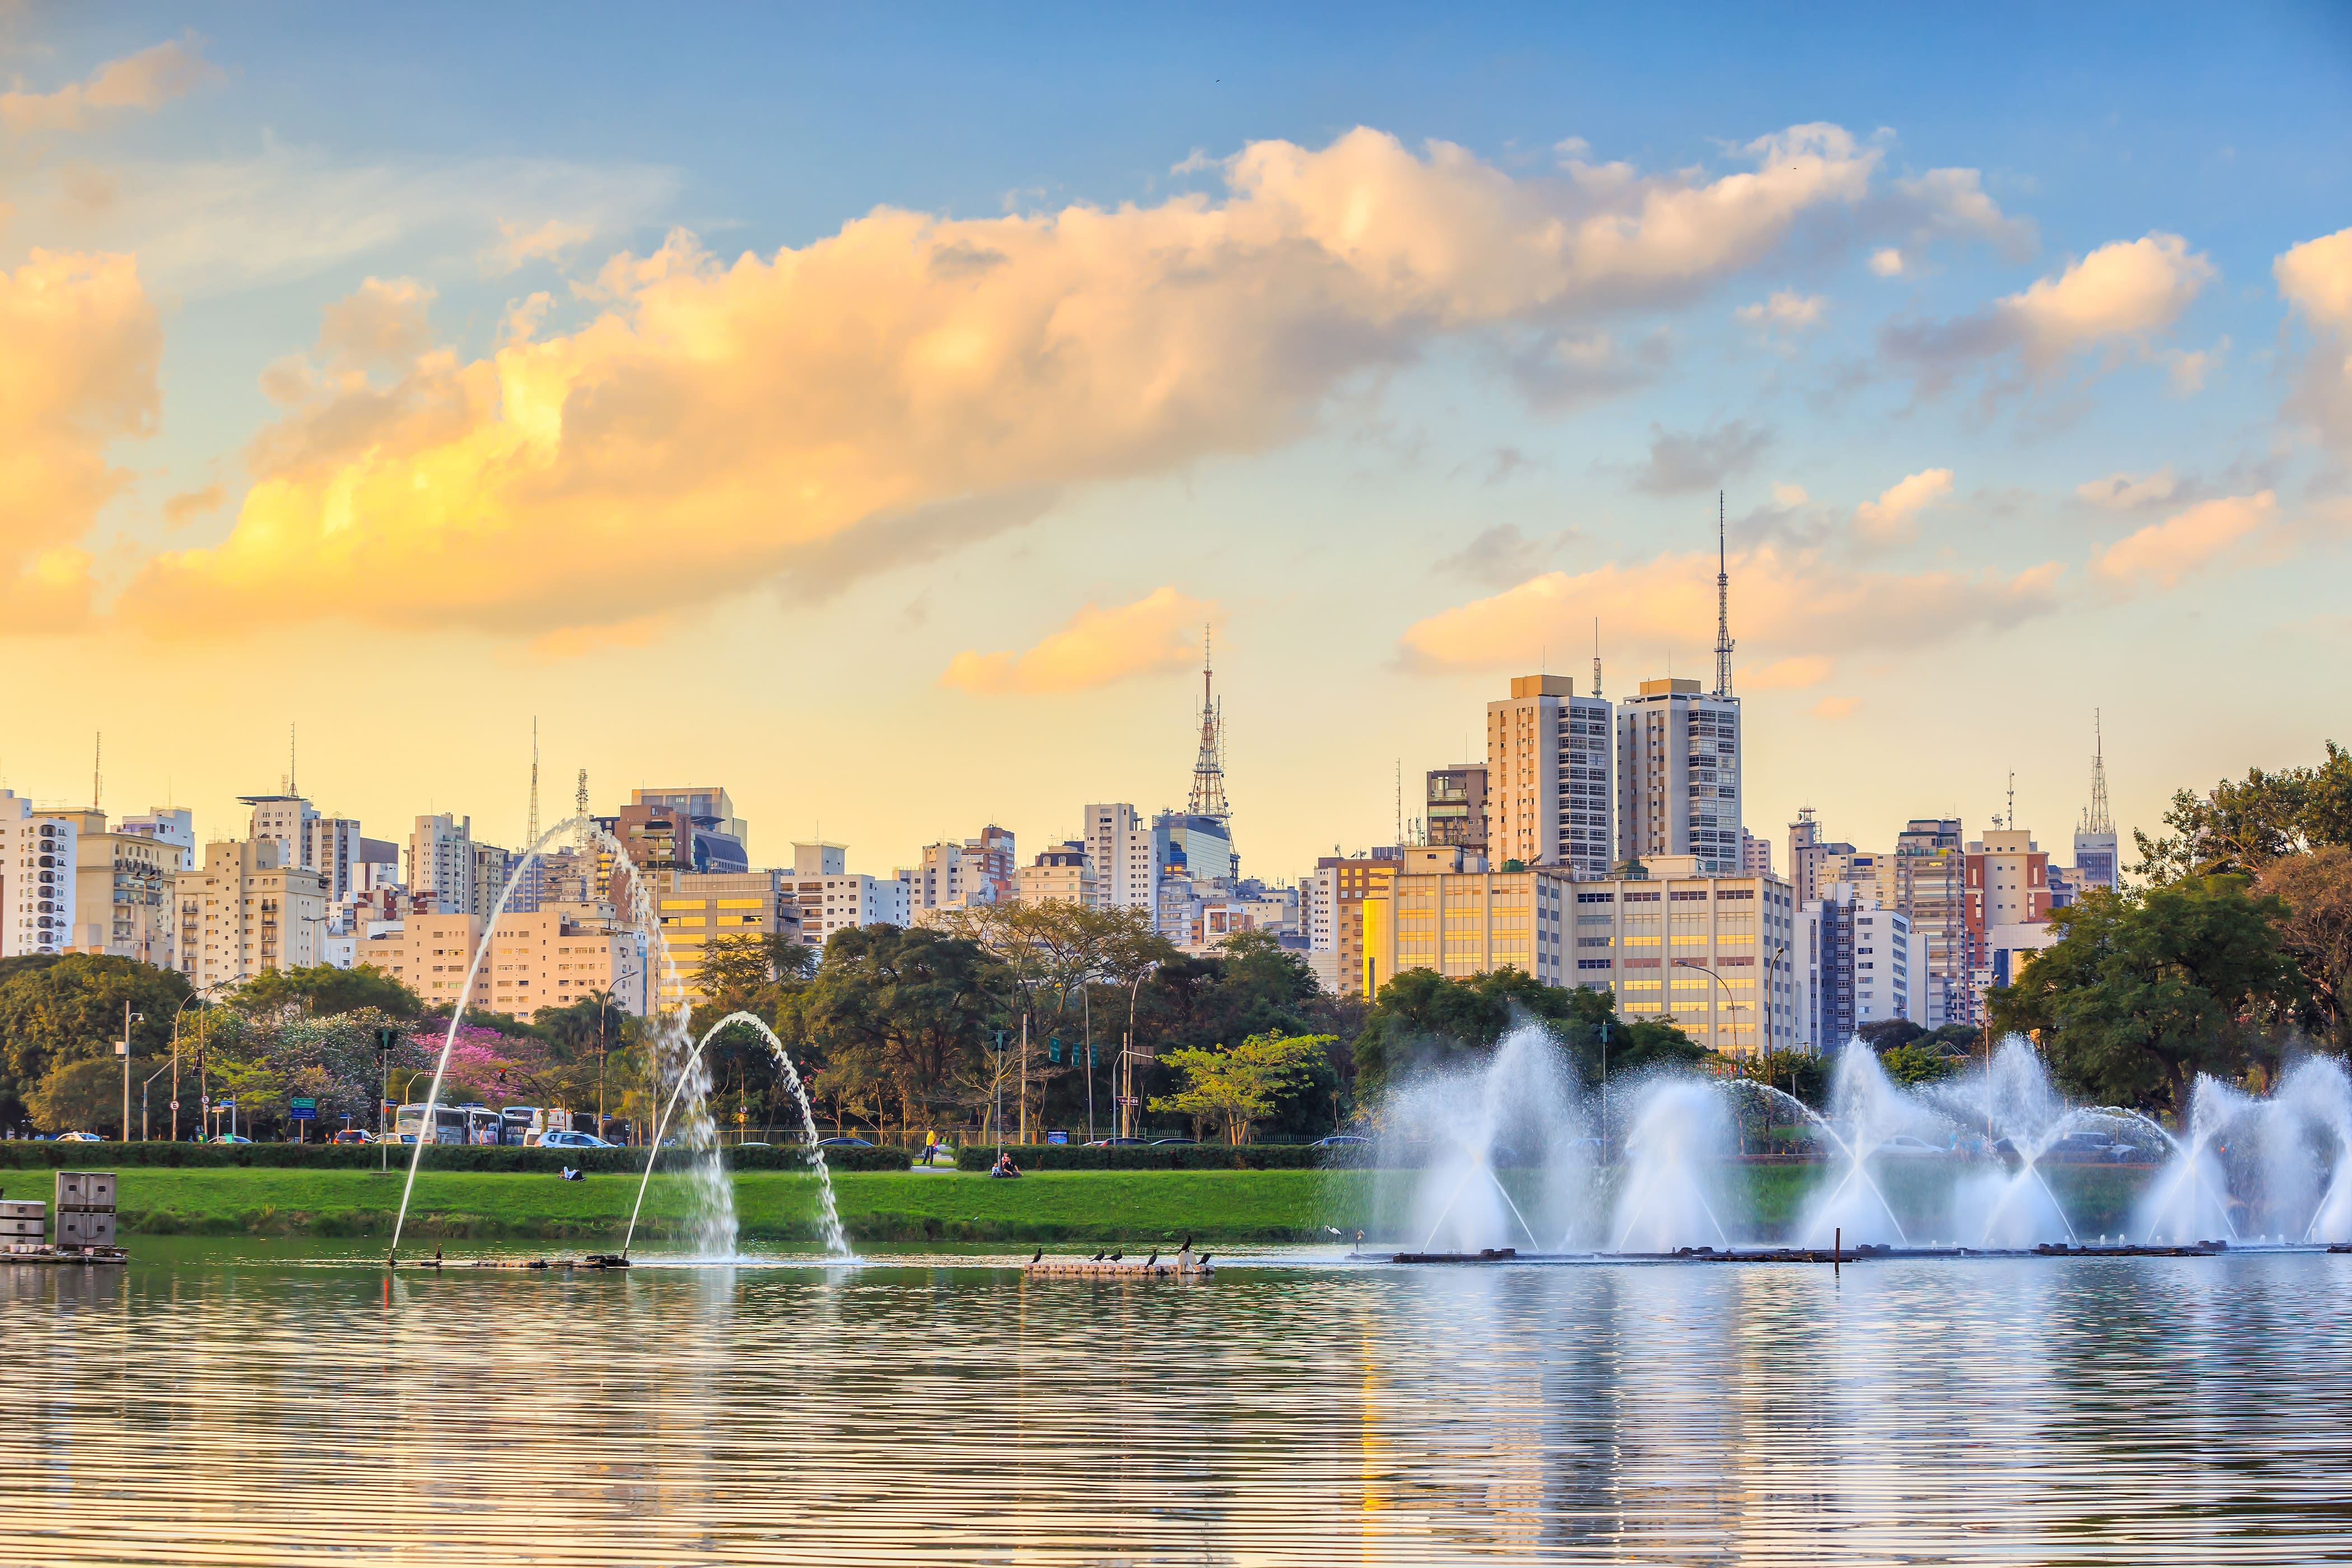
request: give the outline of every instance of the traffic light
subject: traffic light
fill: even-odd
[[[395,1047],[398,1037],[398,1028],[393,1026],[377,1026],[373,1031],[375,1048],[379,1055],[391,1053]]]

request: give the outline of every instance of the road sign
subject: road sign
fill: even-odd
[[[181,1103],[175,1099],[170,1102],[169,1109],[175,1111],[182,1108]]]
[[[315,1120],[317,1116],[317,1104],[315,1099],[295,1098],[290,1100],[290,1118],[296,1120]]]

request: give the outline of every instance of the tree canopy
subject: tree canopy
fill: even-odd
[[[2053,916],[2062,938],[2026,966],[2015,984],[1988,993],[1995,1029],[2034,1032],[2055,1075],[2069,1089],[2095,1099],[2186,1113],[2195,1077],[2200,1072],[2232,1075],[2276,1052],[2271,1026],[2292,1021],[2305,994],[2301,975],[2279,939],[2287,907],[2277,897],[2251,895],[2242,876],[2191,877],[2126,894],[2097,894]]]
[[[2142,859],[2135,872],[2154,881],[2168,882],[2223,873],[2258,874],[2274,861],[2326,846],[2352,846],[2352,753],[2330,741],[2318,765],[2273,771],[2252,767],[2242,781],[2222,780],[2202,797],[2187,789],[2177,791],[2163,820],[2169,832],[2155,837],[2136,829],[2134,838]]]
[[[348,1014],[366,1007],[399,1019],[414,1016],[423,1008],[417,994],[404,984],[373,965],[362,964],[349,970],[324,964],[283,971],[268,970],[250,978],[229,994],[231,1004],[256,1013],[298,1005],[315,1016]]]
[[[194,990],[178,973],[127,958],[78,953],[0,960],[0,1121],[22,1122],[28,1110],[26,1100],[57,1063],[102,1057],[120,1078],[111,1043],[121,1036],[125,1005],[143,1018],[131,1025],[132,1055],[142,1059],[170,1052],[174,1016]]]
[[[1406,970],[1381,989],[1353,1050],[1360,1103],[1416,1070],[1488,1054],[1517,1020],[1540,1023],[1571,1053],[1587,1082],[1598,1082],[1604,1070],[1611,1078],[1643,1071],[1664,1063],[1694,1063],[1707,1054],[1674,1024],[1662,1020],[1628,1021],[1616,1016],[1613,994],[1593,987],[1552,987],[1513,967],[1463,979],[1452,979],[1425,969]]]
[[[1328,1036],[1287,1036],[1267,1033],[1251,1036],[1234,1047],[1181,1047],[1163,1055],[1162,1061],[1181,1076],[1182,1084],[1174,1093],[1151,1100],[1151,1109],[1213,1120],[1222,1123],[1230,1143],[1246,1142],[1252,1123],[1270,1114],[1285,1092],[1313,1078],[1313,1066],[1324,1058],[1334,1038]]]

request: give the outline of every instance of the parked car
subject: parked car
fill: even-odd
[[[249,1138],[236,1134],[219,1134],[209,1141],[217,1144],[250,1144],[253,1141]]]
[[[1357,1135],[1333,1134],[1316,1141],[1312,1146],[1319,1148],[1351,1147],[1370,1146],[1373,1140]]]
[[[345,1145],[368,1144],[375,1141],[373,1135],[364,1130],[353,1128],[345,1128],[336,1131],[329,1141],[333,1143]]]
[[[1153,1140],[1150,1146],[1195,1146],[1200,1142],[1196,1139],[1182,1137],[1172,1137]]]
[[[1113,1137],[1093,1141],[1084,1145],[1086,1147],[1131,1147],[1149,1146],[1150,1141],[1141,1138],[1127,1137]]]
[[[1882,1157],[1920,1159],[1947,1157],[1951,1151],[1929,1143],[1915,1136],[1897,1134],[1887,1139],[1875,1146],[1870,1152]]]
[[[591,1149],[612,1148],[620,1146],[588,1133],[558,1130],[543,1134],[540,1146],[545,1148],[575,1149]]]
[[[105,1141],[96,1132],[76,1131],[59,1134],[58,1141],[81,1142],[98,1142]]]
[[[2080,1132],[2063,1136],[2054,1141],[2041,1157],[2042,1162],[2066,1163],[2126,1163],[2138,1158],[2138,1152],[2133,1146],[2094,1132]]]
[[[871,1148],[877,1146],[870,1141],[853,1136],[829,1138],[818,1140],[816,1146],[822,1148],[853,1148],[859,1147]]]

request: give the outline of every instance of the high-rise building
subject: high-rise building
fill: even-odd
[[[1912,818],[1898,836],[1895,852],[1895,906],[1926,943],[1925,1015],[1913,1019],[1929,1028],[1976,1021],[1970,982],[1973,966],[1969,918],[1968,871],[1961,824],[1958,819]]]
[[[275,837],[207,844],[203,866],[175,874],[172,880],[172,898],[177,918],[176,955],[181,972],[201,990],[239,983],[263,973],[309,967],[323,962],[322,942],[328,912],[324,879],[320,873],[290,863]]]
[[[471,911],[487,923],[499,913],[502,897],[507,910],[516,910],[515,895],[507,894],[507,887],[518,857],[505,848],[477,841],[467,846],[471,860],[470,884],[472,896]],[[528,901],[536,909],[536,899]]]
[[[1424,816],[1426,837],[1429,845],[1459,847],[1483,855],[1486,848],[1486,787],[1488,773],[1487,764],[1465,763],[1430,771],[1426,773]]]
[[[181,868],[178,847],[146,836],[109,831],[104,813],[93,807],[47,814],[49,819],[73,826],[75,848],[74,921],[70,946],[76,951],[128,958],[173,968],[174,929],[168,900],[169,879]]]
[[[1848,882],[1824,883],[1821,898],[1800,907],[1789,969],[1797,984],[1796,1038],[1801,1048],[1827,1053],[1845,1047],[1862,1025],[1897,1017],[1924,1023],[1916,985],[1923,981],[1925,941],[1912,931],[1907,918]]]
[[[354,961],[398,979],[434,1009],[453,1007],[463,998],[467,1005],[528,1019],[542,1008],[558,1007],[608,992],[619,1010],[640,1016],[646,1011],[645,955],[641,936],[616,920],[610,904],[565,904],[530,912],[508,911],[496,921],[496,935],[478,971],[471,968],[486,923],[473,913],[412,914],[400,921],[379,922],[354,943]],[[466,984],[469,971],[475,975],[470,993]]]
[[[407,884],[412,896],[421,900],[431,898],[430,909],[438,913],[471,914],[476,910],[476,862],[472,853],[469,816],[461,819],[447,814],[418,816],[407,844]]]
[[[60,952],[72,943],[77,910],[78,860],[77,830],[74,821],[34,814],[31,800],[0,788],[0,957]]]
[[[358,889],[366,855],[365,842],[357,819],[321,816],[314,813],[303,822],[300,864],[323,874],[331,903],[348,900]]]
[[[730,795],[720,786],[678,786],[656,789],[638,789],[632,792],[630,805],[665,807],[677,814],[692,827],[695,843],[690,852],[678,854],[679,868],[703,871],[735,870],[748,868],[748,824],[736,816]]]
[[[310,837],[308,827],[320,815],[307,799],[292,793],[239,797],[241,802],[252,807],[248,838],[270,838],[279,843],[283,865],[310,867]]]
[[[1457,847],[1406,847],[1395,869],[1363,905],[1362,994],[1371,995],[1405,970],[1426,969],[1452,977],[1466,977],[1514,967],[1548,984],[1571,984],[1573,956],[1559,937],[1580,887],[1565,868],[1533,866],[1516,872],[1492,870],[1483,858]]]
[[[2026,829],[1989,829],[1981,840],[1967,845],[1968,916],[1970,952],[1969,1001],[1980,1012],[1985,989],[2012,984],[2018,971],[2054,941],[2058,933],[2050,923],[2052,878],[2046,853],[2040,850]]]
[[[1772,846],[1769,839],[1750,834],[1743,826],[1740,831],[1741,871],[1747,875],[1769,875],[1772,873]]]
[[[1541,675],[1512,679],[1509,697],[1486,704],[1486,856],[1498,866],[1511,861],[1559,868],[1581,879],[1595,879],[1608,875],[1612,852],[1610,767],[1612,707],[1598,697],[1576,698],[1569,677]]]
[[[1302,886],[1300,921],[1307,940],[1309,965],[1325,989],[1339,996],[1362,994],[1365,973],[1363,910],[1368,900],[1383,898],[1390,882],[1403,863],[1403,847],[1377,847],[1362,857],[1321,857],[1313,876]]]
[[[692,1005],[709,1000],[699,978],[710,942],[746,938],[799,942],[802,939],[799,893],[793,874],[778,869],[713,873],[669,872],[654,883],[661,931],[676,973],[662,974],[657,963],[655,995],[663,1005]]]
[[[1622,700],[1617,710],[1617,853],[1620,863],[1664,856],[1695,856],[1709,877],[1741,874],[1742,810],[1741,777],[1742,735],[1739,702],[1736,697],[1703,694],[1696,679],[1668,679],[1642,682],[1637,695]]]
[[[152,808],[148,814],[122,818],[116,831],[151,838],[172,847],[180,852],[179,865],[173,869],[186,869],[195,862],[195,841],[193,829],[193,812],[186,808]]]
[[[910,880],[911,909],[916,911],[947,910],[1006,901],[1017,897],[1017,866],[1014,834],[992,824],[977,837],[960,842],[945,840],[923,847],[921,866],[901,875]]]
[[[1728,1056],[1783,1048],[1794,1041],[1798,995],[1790,952],[1795,939],[1795,910],[1790,884],[1772,875],[1710,875],[1696,856],[1658,856],[1643,861],[1645,876],[1576,884],[1549,931],[1566,953],[1566,983],[1613,991],[1619,1013],[1632,1018],[1669,1016],[1698,1043]]]
[[[1156,834],[1129,803],[1097,803],[1085,806],[1084,841],[1096,870],[1097,894],[1103,908],[1156,910],[1161,864],[1158,858]]]
[[[1818,900],[1820,887],[1835,879],[1823,879],[1818,874],[1824,860],[1833,855],[1853,855],[1855,847],[1848,842],[1830,842],[1822,838],[1812,807],[1801,807],[1795,822],[1790,823],[1789,842],[1790,874],[1790,879],[1800,908]]]
[[[798,901],[801,942],[822,950],[835,931],[876,925],[907,926],[911,919],[909,881],[846,872],[845,845],[814,841],[795,843],[793,884]]]

